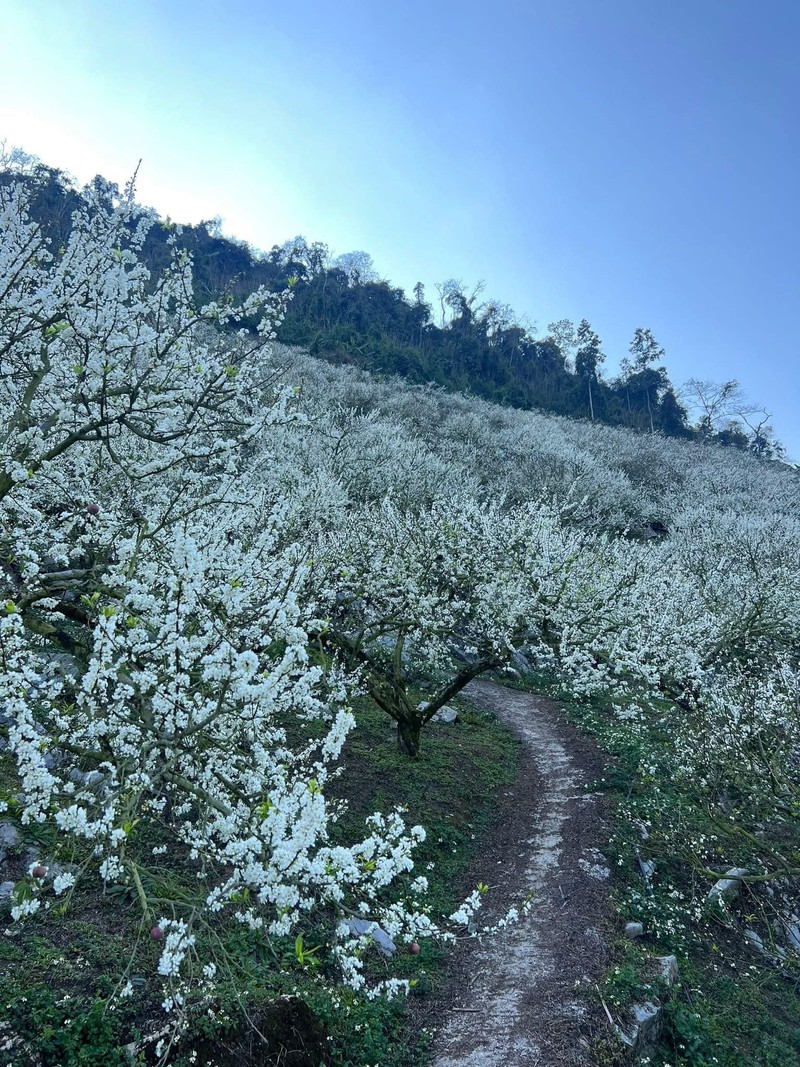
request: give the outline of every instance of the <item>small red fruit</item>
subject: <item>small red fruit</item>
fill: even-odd
[[[415,942],[409,945],[409,952],[414,955],[419,954],[420,950],[420,945]]]
[[[46,876],[47,872],[47,868],[40,864],[33,867],[32,872],[32,876],[37,879],[42,879]]]
[[[164,932],[160,926],[154,926],[150,931],[150,936],[155,940],[159,940],[164,938]]]
[[[99,505],[95,503],[92,503],[87,506],[86,511],[91,515],[95,516],[100,513],[100,509]]]

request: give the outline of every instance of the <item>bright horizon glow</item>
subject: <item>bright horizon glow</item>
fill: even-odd
[[[800,289],[797,243],[800,215],[794,187],[800,161],[795,114],[800,92],[794,49],[800,27],[800,8],[781,0],[757,8],[741,0],[677,0],[667,9],[633,0],[576,0],[562,8],[516,3],[490,9],[474,2],[407,3],[400,8],[311,0],[299,9],[249,1],[125,5],[88,0],[55,6],[44,0],[5,0],[0,17],[4,53],[0,79],[0,138],[85,181],[98,172],[124,185],[140,160],[138,199],[182,223],[221,215],[225,233],[266,249],[298,234],[328,243],[336,253],[362,248],[372,255],[379,273],[405,289],[454,277],[487,282],[486,296],[505,301],[543,332],[554,319],[588,319],[604,341],[609,376],[615,372],[637,325],[649,327],[666,350],[666,366],[676,386],[693,376],[720,381],[733,377],[774,415],[775,430],[794,458],[800,458],[800,387],[794,314]]]

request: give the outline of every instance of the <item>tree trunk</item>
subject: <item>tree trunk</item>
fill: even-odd
[[[416,759],[419,755],[421,724],[419,720],[398,719],[397,724],[397,735],[398,747],[400,751],[409,756]]]

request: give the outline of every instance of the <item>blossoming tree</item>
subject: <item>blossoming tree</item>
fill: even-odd
[[[138,900],[143,928],[164,944],[159,969],[167,984],[166,1008],[180,1008],[190,975],[211,981],[218,961],[198,958],[198,931],[232,918],[270,937],[296,932],[312,909],[327,917],[329,958],[354,988],[363,985],[360,951],[369,940],[369,922],[354,931],[348,915],[379,921],[390,934],[411,941],[435,928],[418,908],[407,909],[388,888],[410,869],[421,828],[407,830],[398,812],[373,816],[363,839],[347,847],[330,843],[326,784],[352,723],[343,676],[312,664],[307,649],[304,552],[286,531],[292,502],[276,502],[259,467],[269,461],[269,430],[287,418],[285,395],[274,390],[264,350],[283,298],[259,291],[241,307],[194,304],[189,261],[177,252],[161,277],[151,277],[139,254],[155,217],[98,183],[83,195],[66,247],[51,250],[26,212],[26,186],[19,182],[0,188],[0,522],[0,731],[16,764],[16,780],[6,785],[1,803],[25,823],[55,828],[62,843],[58,877],[47,883],[38,864],[15,890],[13,918],[30,917],[87,875],[124,887]],[[196,874],[196,889],[187,897],[153,897],[150,869],[165,850]],[[243,315],[260,317],[259,334],[220,332],[218,326]],[[286,726],[312,724],[299,742]]]

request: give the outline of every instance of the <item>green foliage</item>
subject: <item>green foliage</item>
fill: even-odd
[[[623,1014],[631,1004],[652,999],[656,992],[654,984],[647,980],[646,971],[646,959],[643,953],[634,946],[626,945],[622,951],[622,960],[610,968],[606,974],[601,989],[601,995],[606,1005],[618,1013]]]
[[[15,1032],[23,1041],[23,1049],[16,1049],[12,1060],[3,1060],[4,1053],[0,1050],[0,1063],[7,1067],[38,1064],[42,1067],[128,1067],[131,1061],[124,1049],[119,1016],[109,1011],[105,1000],[88,996],[79,998],[61,995],[46,985],[26,986],[8,992],[3,1003],[3,1012],[13,1023]]]
[[[744,960],[737,975],[732,967],[687,961],[683,965],[683,986],[679,994],[666,1005],[663,1046],[656,1064],[660,1067],[737,1067],[744,1063],[758,1067],[791,1067],[800,1063],[800,1008],[796,995],[784,980],[771,975],[748,973]]]
[[[615,803],[613,834],[606,852],[616,871],[616,909],[622,921],[642,921],[646,936],[633,943],[621,939],[600,991],[606,1004],[621,1023],[629,1006],[659,995],[647,962],[657,955],[674,954],[679,959],[680,982],[665,1006],[665,1030],[653,1067],[789,1067],[800,1064],[800,999],[796,986],[749,946],[742,933],[743,924],[730,909],[717,913],[704,905],[710,879],[698,875],[693,863],[693,842],[705,839],[712,849],[716,828],[708,810],[675,778],[670,761],[670,740],[674,707],[669,701],[650,702],[632,726],[627,714],[641,712],[639,705],[621,707],[619,695],[577,703],[562,691],[558,693],[577,723],[594,735],[607,750],[611,760],[604,780],[595,784],[609,792]],[[642,876],[639,861],[655,861],[656,868],[648,881]],[[757,908],[757,896],[748,897],[748,907]],[[540,678],[538,688],[547,688],[547,681]]]

